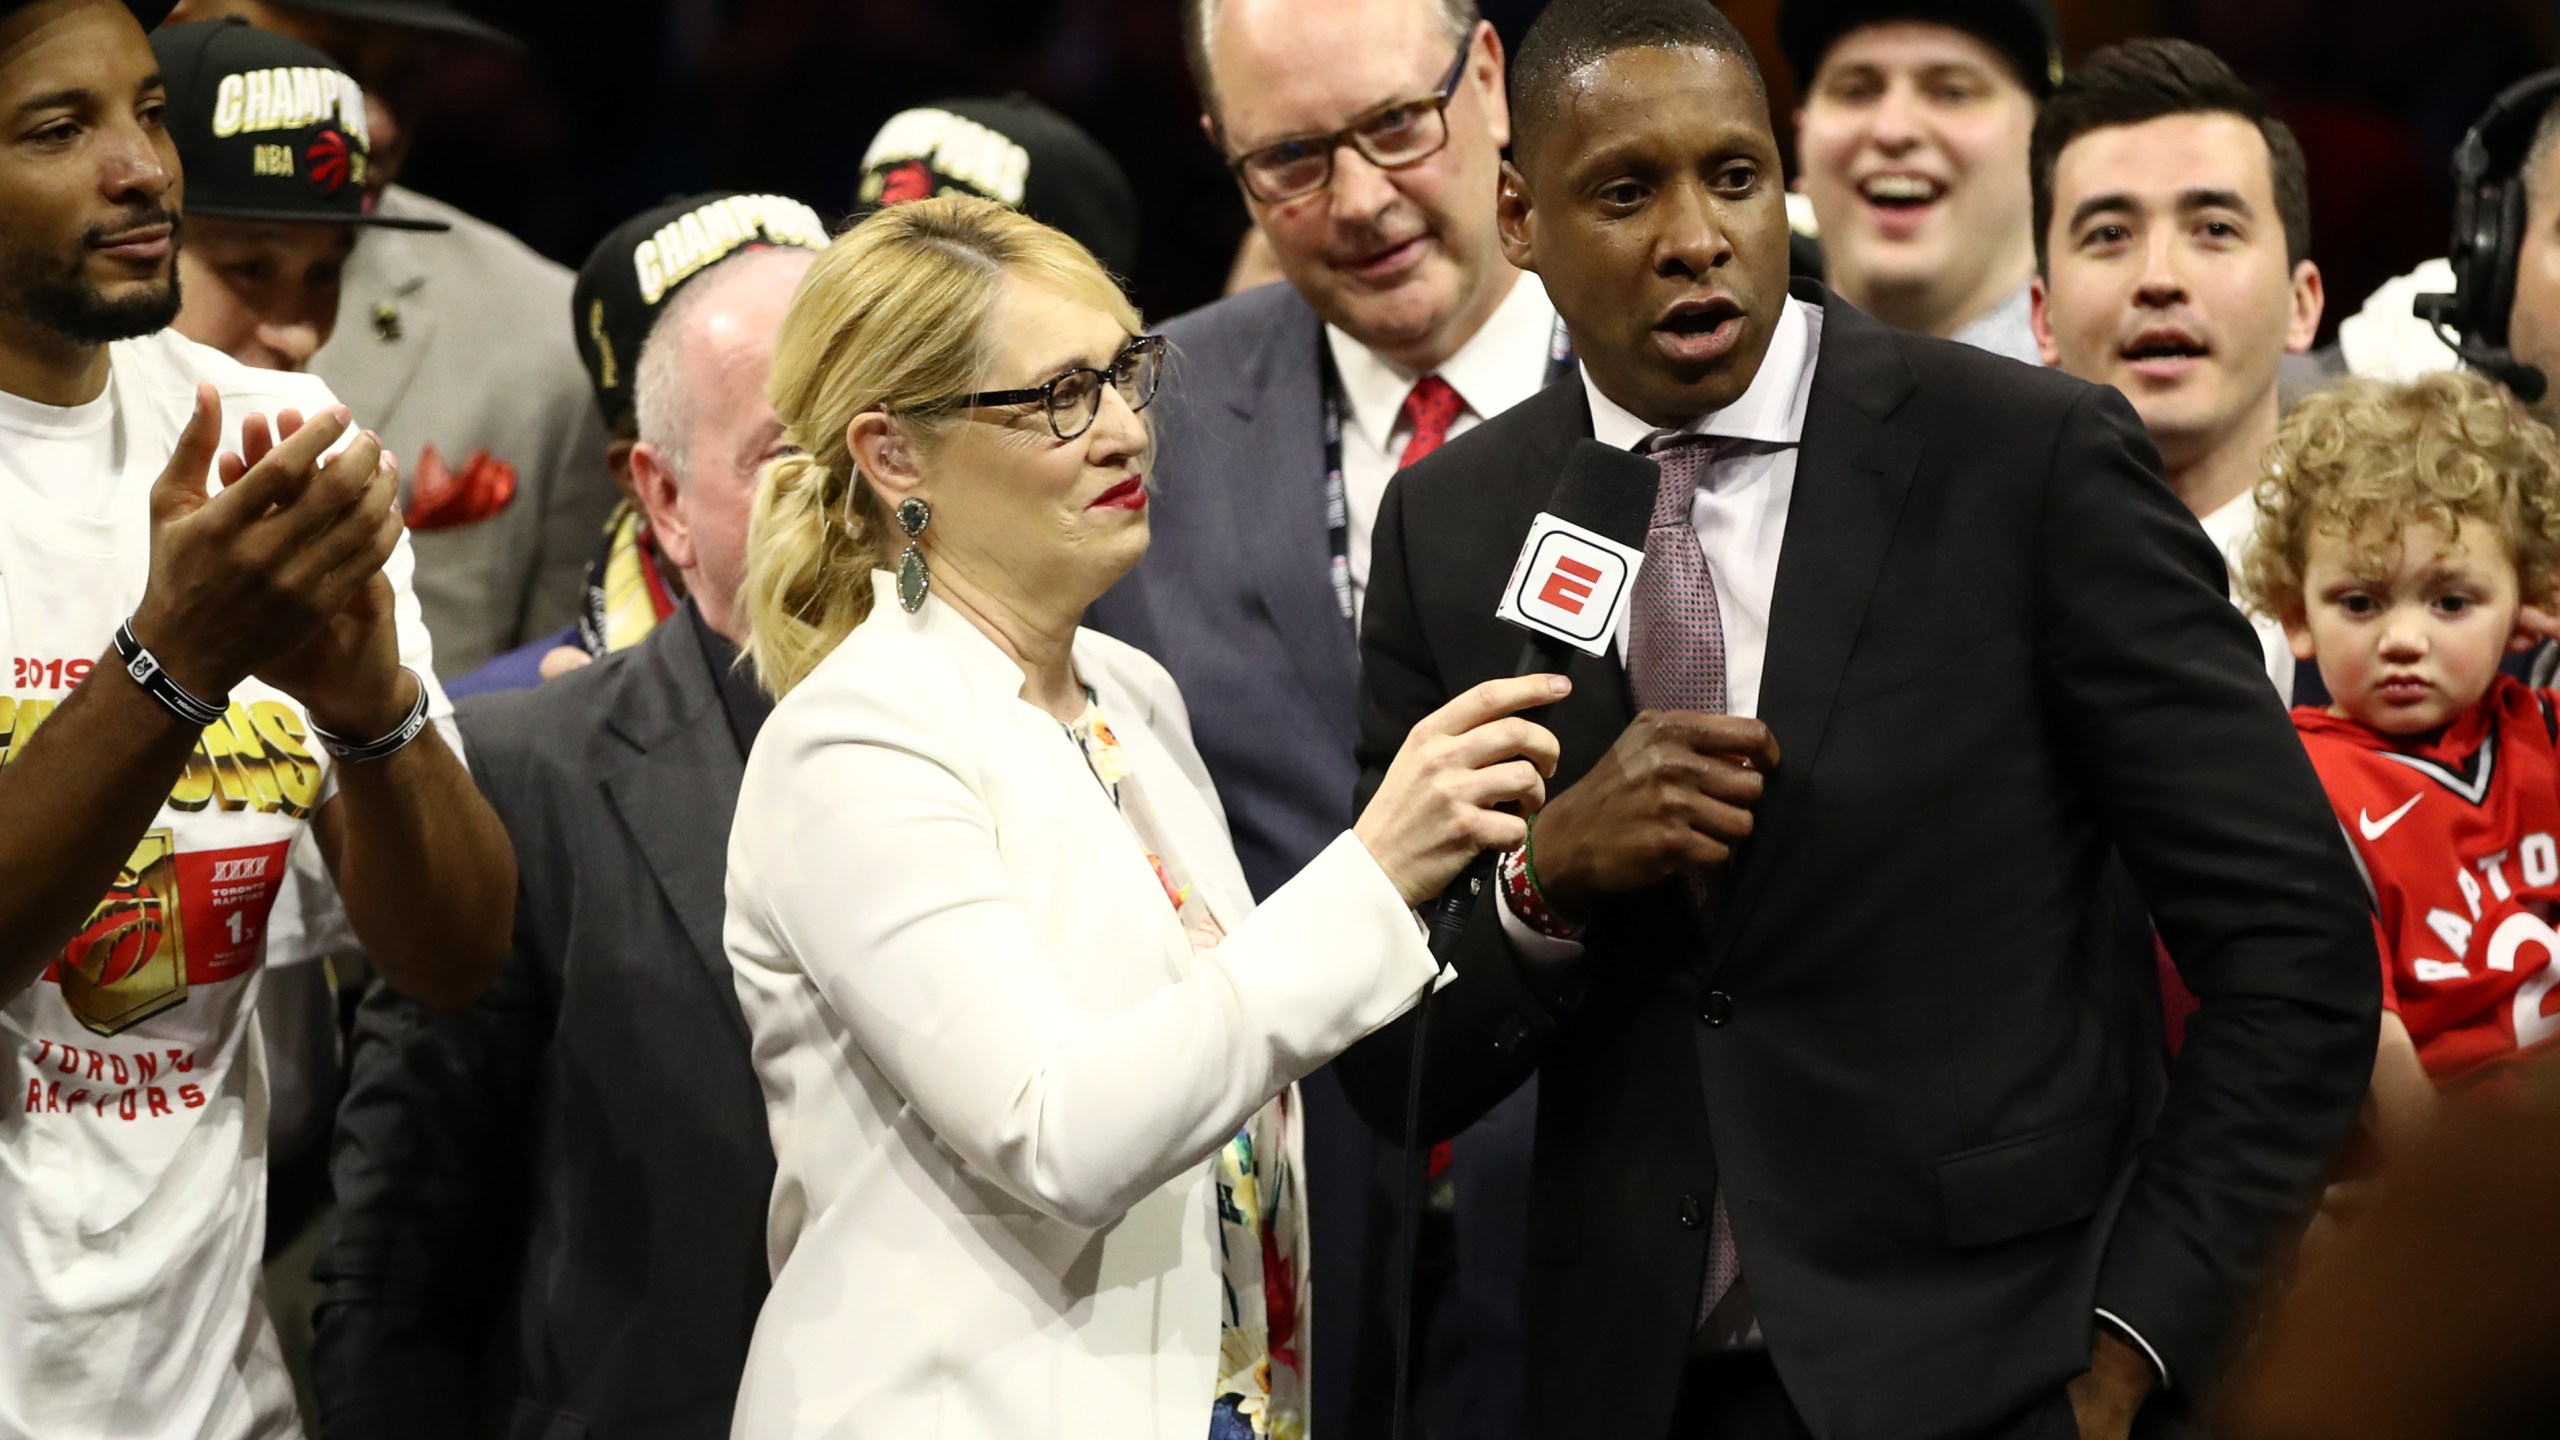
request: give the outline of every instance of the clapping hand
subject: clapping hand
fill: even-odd
[[[373,436],[361,433],[334,458],[323,459],[353,426],[345,409],[334,407],[308,419],[289,409],[272,426],[254,414],[243,425],[243,453],[216,457],[223,424],[219,392],[203,385],[172,455],[152,488],[150,577],[132,623],[137,638],[181,685],[203,698],[226,694],[245,677],[283,666],[267,678],[318,711],[362,688],[358,677],[319,678],[320,657],[293,658],[344,614],[374,582],[400,531],[392,509],[398,474]],[[224,485],[209,494],[205,479],[217,472]]]

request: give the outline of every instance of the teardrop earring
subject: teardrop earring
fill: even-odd
[[[895,519],[909,542],[899,557],[897,572],[897,588],[902,609],[911,614],[920,609],[930,591],[931,575],[919,542],[931,519],[931,507],[924,498],[911,496],[899,503],[895,510]]]

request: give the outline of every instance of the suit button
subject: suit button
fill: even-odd
[[[1731,1019],[1734,1011],[1734,1002],[1727,993],[1717,990],[1708,992],[1702,1000],[1701,1018],[1709,1027],[1721,1027]]]
[[[1679,1202],[1678,1216],[1683,1227],[1694,1231],[1703,1227],[1706,1217],[1705,1207],[1695,1195],[1684,1195]]]
[[[1517,1015],[1505,1016],[1497,1026],[1493,1040],[1494,1047],[1498,1053],[1507,1055],[1518,1049],[1528,1039],[1528,1027]]]

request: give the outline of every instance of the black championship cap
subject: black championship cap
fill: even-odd
[[[2010,59],[2024,87],[2040,99],[2050,95],[2063,77],[2058,23],[2052,0],[1784,0],[1777,20],[1779,45],[1800,88],[1809,89],[1827,51],[1845,34],[1864,25],[1902,21],[1940,24],[1975,35]]]
[[[1136,198],[1124,169],[1095,139],[1059,113],[1020,93],[1001,97],[946,100],[896,114],[877,132],[865,154],[856,214],[945,193],[965,193],[996,201],[1064,231],[1086,247],[1114,276],[1133,274],[1139,249]]]
[[[511,48],[521,48],[521,42],[505,32],[456,8],[449,0],[275,0],[286,8],[329,15],[352,21],[494,43]]]
[[[369,137],[364,96],[356,82],[313,47],[233,18],[167,27],[150,36],[166,85],[168,126],[181,161],[185,214],[244,220],[342,224],[439,231],[451,228],[444,221],[388,217],[368,212]]]
[[[823,220],[803,202],[776,195],[714,192],[673,200],[624,222],[600,241],[578,272],[571,299],[577,344],[605,420],[612,424],[633,404],[634,371],[647,334],[670,298],[691,278],[732,255],[755,248],[778,247],[824,250],[831,240]]]

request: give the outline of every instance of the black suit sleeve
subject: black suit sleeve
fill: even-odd
[[[502,1322],[524,1244],[526,1175],[521,1117],[532,1107],[530,1071],[550,1024],[532,930],[530,895],[519,890],[514,951],[493,984],[465,1010],[441,1013],[377,983],[359,1006],[331,1169],[339,1209],[331,1239],[314,1268],[324,1294],[316,1315],[311,1379],[321,1408],[321,1433],[335,1440],[459,1440],[487,1429],[482,1407],[506,1382],[486,1372],[506,1351]],[[469,749],[475,777],[496,802],[480,744]]]
[[[1570,1005],[1570,994],[1551,977],[1532,975],[1502,932],[1489,867],[1481,863],[1460,876],[1451,894],[1465,909],[1464,929],[1442,958],[1459,976],[1434,994],[1429,1007],[1420,1138],[1435,1141],[1457,1135],[1506,1097],[1534,1072],[1549,1037]],[[1414,725],[1466,687],[1444,680],[1434,662],[1412,586],[1402,485],[1390,482],[1373,534],[1371,570],[1363,608],[1358,805],[1364,807]],[[1410,1011],[1340,1056],[1334,1065],[1358,1114],[1384,1136],[1402,1138],[1409,1091],[1416,1012]]]
[[[2255,637],[2226,598],[2220,559],[2158,474],[2152,449],[2129,405],[2111,389],[2081,397],[2059,433],[2040,530],[2036,641],[2053,723],[2199,1006],[2101,1267],[2097,1304],[2148,1340],[2183,1391],[2210,1388],[2239,1309],[2288,1225],[2306,1212],[2355,1118],[2369,1075],[2378,1022],[2379,970],[2353,864],[2303,748],[2264,674]]]

